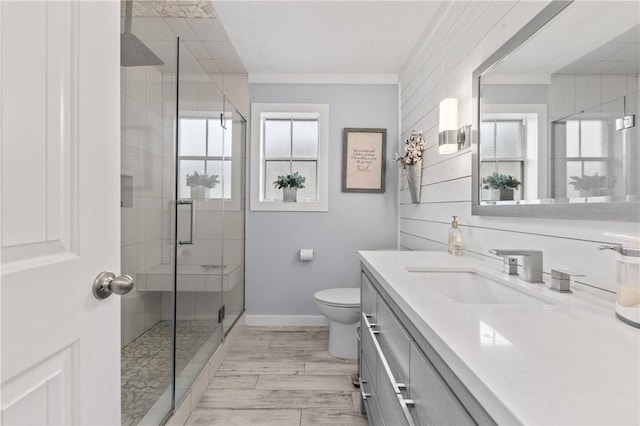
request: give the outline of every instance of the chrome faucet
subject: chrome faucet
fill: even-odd
[[[501,257],[518,256],[523,256],[523,269],[520,277],[524,280],[531,283],[542,283],[543,281],[542,277],[543,255],[542,251],[538,250],[522,249],[492,249],[488,251]]]

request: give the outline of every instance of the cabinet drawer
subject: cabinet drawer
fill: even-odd
[[[369,425],[384,425],[384,422],[379,404],[377,399],[376,392],[370,372],[371,371],[368,367],[366,360],[363,358],[361,361],[361,385],[360,389],[363,403],[367,414]]]
[[[392,372],[397,382],[408,385],[409,376],[410,344],[412,340],[389,307],[382,299],[378,299],[377,312],[376,320],[378,333],[377,335],[380,346]]]
[[[377,326],[371,325],[363,313],[362,319],[363,329],[362,339],[363,345],[363,352],[362,359],[370,368],[370,373],[377,401],[386,425],[394,426],[413,425],[413,423],[404,399],[400,392],[393,374],[389,366],[386,358],[379,344]],[[375,363],[376,368],[370,367]]]
[[[377,368],[376,389],[377,399],[386,424],[392,426],[408,426],[412,424],[408,418],[409,416],[408,412],[403,411],[402,402],[402,396],[396,393],[391,381],[384,368]],[[381,360],[378,358],[378,365],[382,366]]]
[[[472,425],[476,424],[473,419],[428,359],[413,342],[410,349],[410,395],[415,405],[410,410],[416,424],[423,425]]]

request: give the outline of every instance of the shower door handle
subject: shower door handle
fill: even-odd
[[[178,243],[180,245],[193,245],[193,239],[194,217],[195,213],[194,208],[194,204],[193,200],[178,200],[177,205],[189,205],[190,209],[190,229],[189,236],[190,234],[189,240],[179,240]]]
[[[116,277],[114,273],[107,271],[102,271],[95,279],[92,286],[94,296],[98,299],[104,299],[109,297],[113,293],[121,295],[126,295],[134,288],[135,284],[132,277],[124,274]]]

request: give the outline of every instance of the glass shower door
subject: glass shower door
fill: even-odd
[[[179,41],[178,93],[176,157],[176,230],[174,250],[176,268],[175,285],[175,406],[179,405],[188,390],[222,341],[222,331],[219,319],[222,306],[223,246],[224,202],[226,173],[223,160],[225,151],[224,138],[224,99],[221,92],[182,42]]]
[[[223,255],[225,267],[223,279],[223,300],[224,306],[223,331],[225,335],[230,329],[244,310],[244,280],[245,224],[244,220],[245,204],[245,176],[246,152],[245,148],[246,128],[246,120],[236,110],[229,100],[225,97],[225,121],[224,144],[228,149],[225,153],[224,162],[229,178],[223,182],[227,196],[224,201],[224,214]]]

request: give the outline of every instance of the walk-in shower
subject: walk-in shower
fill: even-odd
[[[137,16],[133,7],[133,23],[127,30],[135,32],[139,28],[141,41],[163,64],[135,64],[121,67],[122,123],[121,211],[122,221],[122,272],[135,277],[136,289],[122,299],[122,425],[160,424],[183,399],[244,308],[244,297],[245,121],[214,81],[202,66],[161,17]]]

